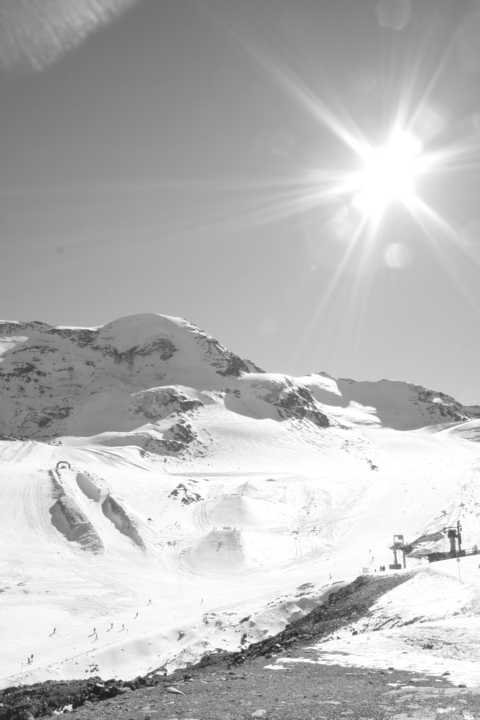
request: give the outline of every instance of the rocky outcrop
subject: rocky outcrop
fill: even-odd
[[[200,493],[196,492],[192,487],[188,487],[185,483],[180,483],[169,493],[169,497],[180,501],[181,504],[186,505],[190,505],[199,502],[203,499]]]
[[[107,433],[101,437],[102,444],[110,446],[126,446],[130,445],[138,447],[144,452],[160,455],[178,456],[187,451],[195,448],[198,454],[202,452],[203,446],[191,424],[184,418],[180,418],[178,422],[174,423],[165,430],[159,431],[153,429],[113,434]]]
[[[311,422],[320,428],[327,428],[330,424],[329,419],[309,389],[289,376],[278,374],[255,374],[243,375],[239,380],[237,386],[228,390],[225,396],[225,404],[229,409],[258,418],[269,418],[279,420],[297,420]]]
[[[186,420],[183,419],[173,425],[164,433],[163,440],[167,451],[173,453],[178,453],[184,450],[189,445],[195,441],[197,437],[192,427]]]
[[[92,349],[100,352],[105,356],[112,358],[115,364],[126,364],[129,368],[133,368],[137,358],[144,357],[153,354],[161,361],[165,361],[171,359],[177,350],[172,341],[167,338],[159,338],[144,345],[137,345],[120,352],[116,347],[108,345],[92,345]]]
[[[55,327],[39,322],[0,322],[0,434],[45,439],[64,434],[90,435],[111,430],[130,431],[148,422],[157,422],[172,413],[188,413],[203,405],[195,391],[222,391],[229,382],[234,382],[241,374],[259,370],[254,364],[235,355],[216,340],[184,320],[152,314],[124,318],[98,328],[77,328]],[[193,388],[194,392],[189,394],[177,386]]]
[[[192,411],[203,406],[202,401],[192,397],[178,387],[172,387],[167,386],[152,388],[133,394],[131,399],[133,411],[150,421],[155,422],[163,419],[174,413],[184,413]]]
[[[297,386],[284,389],[277,397],[272,398],[272,403],[278,407],[283,418],[292,418],[309,420],[319,427],[328,427],[330,423],[327,416],[317,407],[314,399],[311,393],[306,387]]]
[[[461,422],[469,418],[467,409],[452,397],[444,393],[426,388],[422,386],[400,381],[382,380],[374,382],[358,381],[347,379],[338,379],[337,385],[342,397],[342,404],[354,402],[374,409],[380,423],[385,426],[400,430],[410,430],[430,425]],[[340,404],[337,397],[331,401]]]

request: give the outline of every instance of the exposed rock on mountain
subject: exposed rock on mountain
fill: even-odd
[[[61,435],[89,436],[112,432],[125,434],[103,438],[107,444],[127,444],[132,441],[148,451],[170,454],[182,452],[199,434],[187,419],[198,410],[213,403],[223,403],[228,410],[259,419],[309,421],[320,428],[327,428],[331,423],[376,424],[401,430],[410,430],[426,426],[462,422],[478,415],[477,406],[465,407],[448,395],[406,382],[393,381],[361,382],[349,379],[336,380],[325,374],[296,378],[260,371],[256,365],[230,352],[216,340],[183,319],[146,313],[123,318],[98,328],[53,327],[43,322],[0,322],[0,436],[46,439]],[[158,424],[170,416],[179,420],[159,429]]]
[[[172,498],[177,499],[184,505],[189,505],[200,501],[204,498],[190,486],[193,484],[190,482],[188,485],[184,483],[180,483],[170,492],[169,497]]]
[[[299,378],[261,371],[182,319],[140,314],[97,328],[55,328],[43,323],[0,323],[0,520],[4,553],[0,553],[2,640],[0,682],[10,685],[47,677],[75,677],[92,674],[129,676],[161,666],[169,668],[195,661],[214,648],[235,649],[279,631],[300,606],[294,590],[311,582],[320,589],[360,574],[384,572],[392,561],[392,534],[399,533],[409,544],[461,522],[465,550],[480,546],[480,513],[478,444],[480,422],[454,398],[406,382],[337,380],[322,373]],[[477,578],[478,560],[471,557]],[[407,563],[423,561],[408,555]]]
[[[313,396],[322,404],[329,415],[341,415],[343,419],[350,417],[353,423],[368,424],[378,424],[400,430],[412,430],[427,426],[462,422],[474,416],[472,408],[466,407],[447,394],[407,382],[386,380],[374,381],[357,381],[350,379],[335,379],[323,373],[300,379],[309,388]]]
[[[151,314],[127,317],[96,329],[52,327],[45,323],[29,322],[0,322],[0,432],[26,437],[47,437],[62,434],[88,435],[108,430],[130,431],[149,421],[157,421],[171,414],[193,410],[202,404],[198,390],[221,390],[243,373],[260,371],[254,364],[233,354],[215,340],[184,320]],[[175,386],[187,386],[187,391]]]
[[[319,427],[327,427],[330,423],[308,389],[288,377],[264,373],[256,365],[233,354],[217,341],[184,320],[152,314],[127,317],[98,328],[63,328],[35,322],[0,322],[0,432],[16,437],[45,439],[61,435],[92,436],[111,431],[124,434],[102,438],[107,445],[137,444],[147,451],[163,454],[179,454],[197,438],[197,433],[186,417],[206,405],[225,402],[228,409],[256,418],[309,420]],[[159,429],[157,424],[169,417],[178,417],[177,421]]]

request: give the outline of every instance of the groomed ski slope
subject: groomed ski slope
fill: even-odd
[[[371,426],[320,429],[311,424],[247,417],[214,403],[196,410],[194,423],[207,448],[203,455],[174,459],[143,453],[136,446],[104,444],[108,437],[64,438],[62,446],[30,441],[0,442],[2,489],[0,520],[2,535],[0,611],[0,676],[2,686],[51,678],[84,677],[90,675],[130,677],[163,665],[172,668],[217,647],[234,649],[280,629],[289,618],[309,609],[312,597],[319,597],[332,582],[350,580],[366,569],[372,572],[391,561],[389,546],[394,532],[413,539],[447,513],[454,517],[461,511],[467,544],[480,543],[480,525],[475,502],[461,508],[462,497],[477,497],[479,447],[452,431],[399,431]],[[97,553],[68,540],[51,522],[50,509],[56,497],[50,474],[60,460],[71,463],[57,474],[63,490],[81,517],[86,519],[104,548]],[[142,540],[143,547],[104,514],[101,502],[111,496]],[[403,587],[405,608],[418,597],[419,587],[409,580]],[[443,619],[448,625],[459,603],[444,606]],[[473,582],[468,597],[479,598],[480,588]],[[435,596],[423,616],[435,613]],[[307,592],[298,590],[305,583],[312,583]]]
[[[451,396],[405,382],[336,380],[322,373],[299,378],[262,371],[183,319],[149,313],[123,318],[97,328],[54,327],[42,322],[0,322],[0,486],[0,682],[2,686],[52,678],[132,676],[160,667],[174,668],[217,648],[235,649],[280,630],[288,620],[308,611],[335,583],[346,582],[363,572],[377,572],[393,560],[389,548],[393,534],[402,533],[408,541],[461,520],[465,546],[480,545],[479,422]],[[462,578],[452,576],[441,615],[437,614],[444,587],[431,581],[440,566],[431,566],[402,586],[404,612],[423,594],[430,599],[421,618],[458,623],[457,611],[469,626],[476,622],[478,590],[473,569],[467,593]],[[420,621],[413,616],[412,633]],[[457,597],[469,599],[459,607]]]
[[[447,675],[451,682],[479,688],[478,664],[480,660],[480,645],[478,641],[480,629],[480,571],[478,556],[441,561],[419,571],[411,580],[387,593],[376,602],[367,617],[348,625],[312,647],[315,652],[296,662],[316,662],[322,664],[338,664],[355,667],[389,668],[439,675]],[[283,658],[275,664],[275,669],[288,669],[289,658]]]

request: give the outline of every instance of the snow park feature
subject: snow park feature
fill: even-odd
[[[317,373],[298,378],[264,371],[183,319],[152,314],[124,318],[97,328],[54,327],[40,322],[0,322],[0,638],[0,684],[4,687],[50,679],[132,677],[160,669],[170,672],[217,650],[235,651],[271,637],[324,601],[333,589],[362,576],[406,576],[376,601],[369,613],[315,646],[315,662],[349,664],[450,673],[459,682],[474,682],[478,654],[474,647],[480,620],[480,567],[472,548],[480,546],[480,423],[474,410],[439,392],[401,381],[358,382]],[[442,561],[428,563],[434,553],[444,553]],[[456,528],[457,535],[449,539],[448,528]],[[399,554],[392,564],[392,546]]]

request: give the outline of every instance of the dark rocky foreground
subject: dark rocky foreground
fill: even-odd
[[[286,670],[273,670],[267,667],[268,661],[260,657],[247,661],[241,669],[234,669],[227,666],[211,666],[190,673],[165,687],[148,688],[94,705],[87,703],[72,713],[72,720],[198,720],[253,720],[258,717],[267,720],[442,720],[477,720],[480,716],[480,697],[465,688],[452,687],[445,678],[431,678],[416,674],[389,670],[379,671],[304,663],[285,664]],[[316,657],[300,647],[290,652],[290,659]]]
[[[298,658],[314,659],[317,655],[308,648],[311,644],[338,628],[366,614],[379,596],[408,579],[408,574],[375,578],[360,577],[350,584],[330,593],[327,603],[322,604],[275,636],[235,653],[219,653],[207,656],[198,664],[165,677],[161,668],[152,674],[129,681],[91,679],[65,682],[49,682],[7,689],[0,693],[0,720],[22,720],[46,716],[63,710],[78,720],[102,720],[108,718],[131,720],[169,720],[175,718],[195,720],[243,720],[247,718],[263,718],[274,720],[331,720],[344,717],[354,720],[375,720],[416,718],[420,720],[475,720],[480,717],[480,695],[467,688],[451,686],[447,677],[435,678],[392,670],[373,670],[320,665],[314,662],[290,662]],[[287,659],[283,670],[267,668],[282,658]]]

